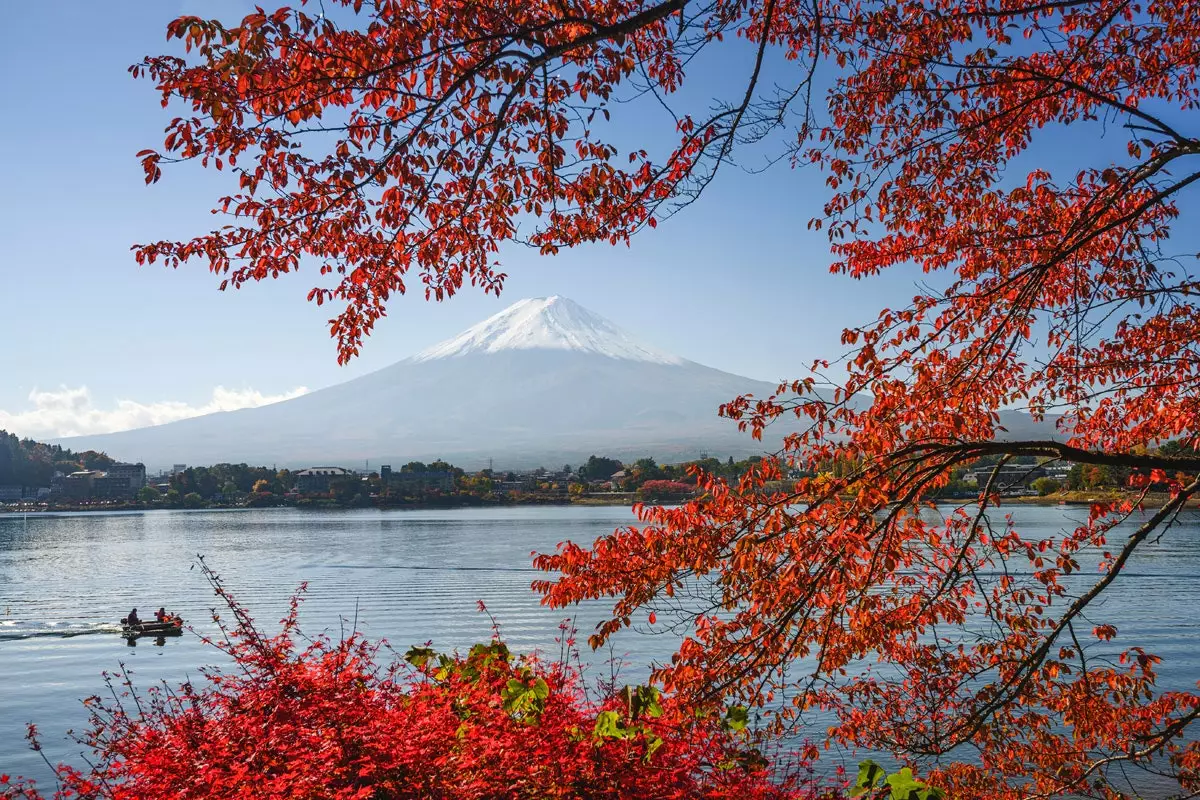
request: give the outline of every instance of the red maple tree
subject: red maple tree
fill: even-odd
[[[1168,246],[1180,199],[1196,181],[1200,4],[1183,0],[545,0],[341,0],[331,16],[310,7],[254,13],[235,25],[182,17],[169,28],[194,56],[151,58],[131,69],[192,110],[170,124],[163,148],[141,154],[149,182],[169,160],[191,159],[234,172],[236,191],[217,205],[231,224],[189,241],[138,245],[139,262],[201,260],[235,286],[292,271],[308,258],[337,279],[312,289],[311,300],[344,304],[331,324],[343,360],[354,356],[391,297],[416,279],[439,301],[469,283],[499,293],[504,278],[494,258],[501,242],[523,240],[547,252],[589,241],[621,242],[687,204],[746,146],[774,146],[796,166],[823,171],[829,194],[817,226],[829,234],[834,270],[860,280],[898,265],[920,267],[936,285],[844,334],[845,358],[820,362],[773,398],[740,398],[723,408],[758,436],[767,424],[788,425],[783,463],[817,472],[775,492],[764,485],[784,476],[767,461],[733,484],[700,475],[708,495],[679,509],[642,509],[643,523],[583,548],[567,544],[537,563],[558,576],[537,585],[551,605],[612,596],[615,613],[593,638],[600,642],[657,603],[677,602],[691,633],[656,678],[681,697],[733,696],[776,711],[781,729],[818,705],[837,713],[829,738],[909,756],[973,753],[975,758],[940,767],[935,780],[963,797],[1121,796],[1127,767],[1150,766],[1189,792],[1200,790],[1200,753],[1189,727],[1200,713],[1197,693],[1156,689],[1156,656],[1121,638],[1094,605],[1138,551],[1169,530],[1196,489],[1200,326],[1193,261]],[[934,516],[928,506],[955,470],[984,456],[1035,456],[1175,478],[1162,509],[1142,515],[1136,501],[1093,505],[1088,522],[1057,536],[1029,536],[997,514],[994,479],[976,504]],[[644,92],[670,102],[700,51],[717,48],[744,60],[745,84],[710,112],[677,112],[667,152],[618,151],[605,121],[637,107],[619,102]],[[1018,407],[1058,418],[1059,439],[1003,440],[998,411]],[[1100,569],[1080,584],[1080,550],[1102,550]],[[1071,152],[1043,147],[1053,136],[1072,138]],[[1169,438],[1185,442],[1178,453],[1156,449]],[[1111,533],[1126,518],[1135,532]]]

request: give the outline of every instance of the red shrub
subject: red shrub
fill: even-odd
[[[348,800],[416,798],[814,798],[812,786],[770,774],[746,734],[715,713],[700,714],[647,687],[627,689],[598,703],[588,703],[576,670],[530,657],[513,657],[499,640],[472,648],[468,655],[451,657],[414,647],[403,658],[380,658],[381,649],[356,635],[338,643],[323,637],[306,645],[298,634],[296,601],[276,637],[260,634],[244,611],[218,587],[237,620],[214,645],[231,655],[238,669],[205,672],[206,685],[153,690],[137,698],[125,679],[114,704],[92,699],[93,724],[82,740],[97,753],[96,766],[85,772],[60,765],[58,798],[116,800],[255,798],[336,798]],[[0,798],[41,798],[33,786],[1,776]]]

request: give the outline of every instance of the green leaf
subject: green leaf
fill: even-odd
[[[621,723],[620,715],[614,711],[605,711],[598,714],[593,732],[594,737],[600,739],[623,739],[627,737],[627,731]]]
[[[538,678],[532,687],[517,679],[508,680],[505,687],[501,692],[502,705],[505,711],[518,716],[533,717],[540,715],[544,709],[546,700],[549,694],[549,687],[543,679]]]
[[[923,784],[916,780],[910,768],[904,767],[899,772],[888,775],[885,781],[891,789],[892,796],[898,800],[908,800],[910,794],[919,789],[923,788]]]
[[[747,708],[740,706],[735,706],[728,709],[724,719],[724,726],[729,730],[737,732],[745,730],[748,725],[749,719],[749,713]]]
[[[643,759],[644,763],[649,763],[654,753],[665,743],[662,739],[656,735],[652,734],[648,734],[647,739],[647,749]]]
[[[650,686],[638,686],[633,691],[630,698],[631,716],[636,719],[643,715],[647,715],[653,718],[659,718],[664,713],[660,703],[661,692],[657,688]]]
[[[404,655],[405,660],[415,667],[420,668],[424,667],[430,659],[437,655],[433,649],[428,647],[419,647],[413,646]]]
[[[916,778],[910,768],[904,767],[898,772],[887,776],[886,782],[890,788],[892,800],[939,800],[945,796],[940,790],[934,789]]]
[[[507,681],[505,688],[501,692],[503,708],[510,713],[514,711],[514,707],[526,691],[526,686],[519,680],[515,679],[511,679]]]
[[[508,663],[510,656],[509,650],[503,642],[495,641],[489,644],[477,643],[471,647],[468,653],[468,661],[482,661],[484,666],[489,666],[492,662],[499,660]]]
[[[886,773],[882,767],[872,760],[868,759],[860,763],[856,781],[850,795],[852,797],[859,797],[871,791],[882,782]]]

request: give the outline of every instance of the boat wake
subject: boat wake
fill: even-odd
[[[17,620],[5,620],[0,626],[0,642],[5,641],[24,640],[38,638],[70,638],[89,635],[121,633],[122,629],[119,624],[105,623],[82,624],[69,622],[33,624],[21,622]]]

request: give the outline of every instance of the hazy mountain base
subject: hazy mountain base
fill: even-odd
[[[678,463],[705,455],[739,458],[778,450],[783,436],[802,422],[783,419],[759,443],[718,414],[720,405],[746,393],[761,399],[774,395],[779,386],[710,368],[655,349],[605,319],[564,297],[524,299],[448,340],[370,375],[274,405],[205,416],[133,431],[60,440],[75,449],[93,448],[155,468],[178,464],[244,463],[298,467],[321,464],[350,466],[444,459],[471,470],[489,465],[510,469],[578,463],[594,453],[629,461],[649,455],[662,463]],[[1011,438],[1049,438],[1053,425],[1035,425],[1027,414],[1008,412],[1004,421]]]
[[[703,453],[737,458],[773,450],[778,441],[757,442],[718,414],[719,405],[745,392],[767,397],[778,387],[689,362],[676,365],[621,359],[573,351],[519,350],[423,361],[406,360],[366,376],[278,404],[211,415],[133,431],[61,440],[77,449],[86,446],[156,466],[184,463],[246,462],[298,466],[320,463],[395,463],[442,458],[467,468],[484,466],[492,458],[497,468],[516,468],[579,462],[595,452],[626,460],[651,454],[661,462],[687,460]]]
[[[491,458],[496,468],[519,468],[579,463],[593,453],[626,460],[649,455],[666,464],[708,455],[738,458],[773,451],[790,425],[783,419],[761,443],[738,431],[735,422],[718,416],[719,406],[744,392],[766,398],[778,387],[689,362],[676,365],[619,359],[574,351],[522,350],[421,361],[406,360],[358,379],[277,404],[205,416],[127,432],[60,440],[74,449],[95,448],[124,459],[144,461],[151,468],[173,464],[249,463],[296,467],[317,464],[402,463],[441,458],[469,469],[484,467]],[[1046,438],[1054,434],[1052,423],[1035,424],[1027,414],[1007,411],[1002,416],[1011,438]]]

